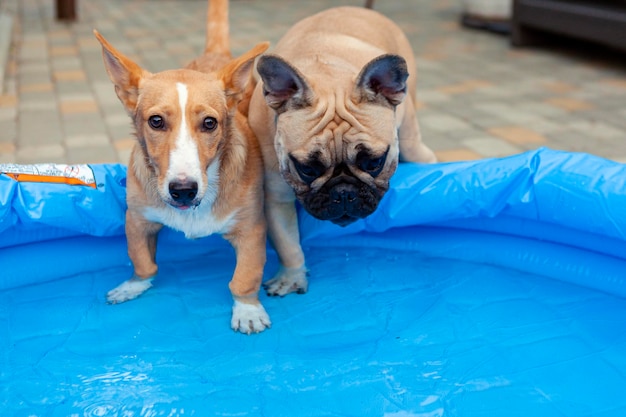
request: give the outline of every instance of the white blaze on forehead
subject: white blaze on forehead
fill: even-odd
[[[188,98],[188,89],[186,85],[182,83],[176,83],[180,110],[180,121],[179,130],[176,135],[174,146],[170,154],[166,185],[171,181],[182,180],[196,181],[200,190],[202,190],[201,180],[202,180],[200,159],[198,153],[198,148],[194,140],[191,135],[191,130],[186,119],[186,109]]]

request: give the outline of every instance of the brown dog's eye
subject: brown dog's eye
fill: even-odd
[[[202,124],[203,129],[210,132],[211,131],[215,130],[217,127],[218,123],[216,119],[212,117],[206,117],[203,121],[203,126]]]
[[[161,116],[157,115],[149,116],[148,123],[152,129],[159,130],[163,130],[165,126],[165,124],[164,120]]]

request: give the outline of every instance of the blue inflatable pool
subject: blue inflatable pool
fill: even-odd
[[[278,298],[260,297],[274,324],[270,330],[249,337],[230,330],[231,297],[227,287],[235,263],[231,247],[217,236],[190,242],[171,230],[161,232],[158,253],[160,272],[153,288],[135,301],[107,306],[104,294],[132,274],[123,233],[125,202],[125,166],[107,165],[53,168],[72,171],[72,181],[41,184],[5,165],[0,180],[0,407],[2,416],[355,416],[418,417],[531,416],[626,416],[626,166],[588,155],[542,149],[507,158],[433,165],[401,164],[377,213],[346,228],[320,222],[300,211],[301,232],[311,274],[309,293]],[[276,255],[270,250],[265,276],[271,276],[277,267]]]

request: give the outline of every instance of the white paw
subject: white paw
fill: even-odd
[[[269,316],[261,304],[249,304],[240,302],[235,300],[232,313],[231,326],[233,330],[248,334],[261,332],[267,328],[271,327],[271,322]]]
[[[142,294],[152,286],[152,278],[144,279],[133,277],[107,293],[107,299],[108,303],[113,304],[121,303],[136,298]]]
[[[301,294],[306,293],[308,289],[307,271],[305,266],[297,268],[287,268],[281,267],[277,274],[271,279],[262,284],[269,296],[283,296],[289,293],[294,292]]]

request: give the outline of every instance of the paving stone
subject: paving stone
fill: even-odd
[[[22,99],[18,106],[18,111],[21,112],[29,111],[48,112],[52,111],[54,113],[57,109],[57,105],[56,101],[51,100],[45,101],[46,100],[30,99]],[[21,113],[18,117],[22,117]]]
[[[13,145],[17,142],[17,127],[16,123],[8,122],[2,122],[2,129],[0,129],[0,146],[8,146],[8,144]],[[4,151],[6,153],[9,148],[5,148]],[[10,149],[15,150],[14,145]],[[3,119],[0,117],[0,121]],[[1,116],[1,109],[0,111],[0,115]]]
[[[626,138],[623,130],[618,129],[605,123],[591,120],[577,120],[567,125],[567,130],[574,130],[587,135],[591,138],[604,139],[615,139],[617,140]]]
[[[531,122],[525,125],[533,131],[538,133],[541,135],[549,137],[549,134],[553,132],[559,131],[563,129],[563,125],[552,120],[543,118],[544,119],[538,119]]]
[[[28,84],[21,85],[19,89],[20,93],[25,93],[48,92],[53,92],[55,85],[49,81],[44,83]]]
[[[15,145],[12,143],[0,143],[0,154],[7,154],[14,153],[15,151]]]
[[[464,161],[482,159],[484,156],[478,153],[468,149],[462,148],[458,148],[456,149],[452,149],[440,151],[435,151],[435,153],[439,162]]]
[[[68,81],[82,81],[86,80],[86,73],[81,69],[76,70],[62,70],[52,72],[53,80],[57,82]]]
[[[468,122],[475,128],[480,128],[486,130],[496,127],[502,126],[507,124],[508,122],[502,119],[500,115],[492,115],[478,114],[468,119]]]
[[[18,115],[18,145],[37,145],[56,144],[62,142],[62,133],[60,121],[58,114],[54,111],[29,110],[21,109]]]
[[[65,57],[56,57],[51,59],[51,65],[54,71],[60,72],[62,71],[77,70],[81,68],[83,64],[79,56],[67,56]]]
[[[17,104],[17,97],[15,94],[9,93],[5,93],[7,94],[1,94],[0,97],[0,108],[7,109],[15,108]]]
[[[489,81],[485,80],[475,79],[468,79],[458,83],[446,86],[440,87],[438,91],[445,94],[463,94],[476,91],[477,90],[493,86]]]
[[[524,149],[513,145],[501,139],[486,137],[480,137],[476,138],[472,138],[461,140],[462,145],[471,150],[484,157],[501,157],[522,152]]]
[[[0,152],[0,163],[17,163],[16,158],[15,151],[10,151],[12,152],[5,152],[7,153]]]
[[[69,137],[74,136],[101,134],[106,134],[108,128],[98,113],[70,113],[62,115],[62,120],[64,135]]]
[[[104,146],[97,146],[71,148],[67,149],[66,158],[67,162],[71,164],[96,163],[119,163],[117,152],[110,145]]]
[[[506,37],[479,30],[466,30],[459,23],[463,2],[446,0],[441,2],[376,2],[376,8],[404,28],[416,54],[416,68],[409,69],[417,78],[418,117],[424,139],[444,160],[467,159],[498,156],[540,146],[593,153],[626,161],[626,70],[618,58],[542,48],[513,49]],[[52,162],[103,160],[126,161],[134,140],[130,121],[115,94],[102,62],[101,47],[91,31],[96,28],[118,49],[151,72],[180,67],[201,52],[204,46],[206,2],[161,0],[156,8],[154,2],[80,0],[80,20],[71,24],[54,21],[52,2],[37,0],[0,0],[4,10],[14,10],[17,22],[0,98],[0,146],[4,146],[0,161],[32,160],[48,155]],[[278,0],[266,0],[262,2],[230,2],[231,46],[236,56],[262,40],[277,41],[293,22],[337,3],[331,0],[308,1],[294,0],[288,6]],[[42,145],[45,152],[36,152]]]
[[[546,103],[565,110],[570,111],[588,110],[594,106],[592,104],[586,101],[573,98],[559,97],[546,99]]]
[[[94,113],[98,112],[98,107],[95,101],[88,99],[83,100],[69,100],[61,102],[60,107],[61,112],[65,114],[86,113]]]
[[[557,93],[561,94],[565,93],[569,93],[578,89],[579,87],[576,85],[562,81],[556,80],[551,80],[549,81],[543,82],[543,85],[547,91],[549,91],[552,93]]]
[[[21,62],[19,66],[19,74],[21,79],[26,80],[28,79],[23,75],[32,74],[50,74],[50,67],[48,60],[44,61]]]
[[[81,134],[67,134],[64,138],[64,143],[68,150],[75,148],[88,148],[98,146],[107,146],[111,144],[108,135],[101,133],[95,133],[91,133]]]
[[[446,132],[445,136],[453,140],[456,140],[458,144],[462,140],[480,137],[486,137],[488,136],[485,131],[477,127],[473,127],[468,129],[455,130]]]
[[[49,48],[49,53],[52,58],[59,57],[66,57],[68,56],[73,57],[78,55],[78,49],[73,45],[65,45],[61,46],[53,46]]]
[[[589,136],[575,132],[563,132],[560,134],[551,135],[550,147],[553,149],[566,149],[573,152],[580,152],[591,153],[595,155],[609,158],[623,156],[623,154],[610,150],[599,141],[595,140],[590,140]]]
[[[51,73],[42,71],[40,72],[22,72],[18,74],[18,78],[20,85],[27,85],[48,83],[52,81]]]
[[[439,151],[445,151],[451,149],[455,149],[460,146],[461,140],[457,138],[453,138],[443,134],[436,132],[431,133],[427,131],[422,130],[422,138],[424,142],[428,144],[431,149],[436,152]]]
[[[128,127],[131,126],[131,121],[130,117],[126,113],[126,112],[121,110],[121,104],[120,107],[120,111],[108,114],[105,116],[105,120],[108,126],[113,126],[115,127],[124,126]]]
[[[417,99],[427,104],[430,103],[437,103],[450,101],[451,99],[450,95],[448,95],[440,91],[434,90],[422,90],[418,89],[417,94]]]
[[[0,107],[0,122],[2,122],[3,127],[12,122],[16,119],[17,115],[17,109],[14,107]],[[2,130],[1,128],[0,131]]]
[[[22,146],[17,149],[16,154],[15,162],[22,164],[27,164],[51,162],[63,163],[67,162],[65,154],[65,150],[63,146],[59,144],[44,144],[36,146]]]
[[[94,99],[91,86],[86,82],[58,82],[55,84],[59,102],[75,101],[77,96],[82,96],[86,100],[92,100]]]
[[[528,128],[519,126],[506,126],[504,127],[500,127],[489,129],[488,132],[493,135],[504,139],[516,145],[529,145],[527,144],[542,145],[548,141],[544,136]]]
[[[566,110],[541,102],[524,100],[514,104],[514,107],[519,110],[525,112],[532,114],[541,118],[546,118],[557,117],[562,116],[566,114]]]
[[[421,117],[421,125],[435,131],[444,132],[454,130],[461,130],[471,128],[471,125],[467,123],[467,122],[460,118],[445,114],[434,114],[430,115],[426,115]]]

